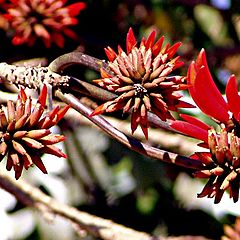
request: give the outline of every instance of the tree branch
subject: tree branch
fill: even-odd
[[[27,183],[22,180],[15,180],[7,174],[6,174],[1,171],[0,174],[0,186],[15,196],[20,201],[24,204],[28,206],[33,207],[41,211],[45,211],[49,214],[56,214],[61,216],[79,225],[83,229],[95,237],[99,237],[105,240],[125,240],[129,239],[134,240],[160,240],[160,238],[155,237],[151,236],[146,233],[140,232],[134,230],[115,223],[109,220],[94,216],[89,214],[85,212],[79,211],[76,208],[60,203],[54,199],[45,194],[37,188],[34,187]]]
[[[61,73],[68,67],[72,65],[83,65],[87,67],[96,71],[99,71],[101,67],[107,67],[107,63],[103,60],[98,59],[83,53],[81,52],[75,51],[60,56],[54,60],[49,64],[49,67],[51,71]]]
[[[101,239],[106,240],[167,240],[207,240],[203,237],[194,237],[190,236],[174,237],[155,237],[143,232],[136,231],[132,229],[119,224],[114,223],[113,221],[104,219],[87,213],[86,212],[80,211],[73,207],[60,203],[51,197],[45,194],[37,188],[29,184],[22,180],[16,180],[10,176],[1,169],[0,174],[0,187],[12,194],[20,201],[25,205],[36,209],[45,214],[50,218],[52,214],[56,214],[72,222],[75,227],[78,226],[82,229],[86,231],[90,234]]]
[[[170,163],[176,164],[176,165],[192,169],[200,169],[203,167],[201,162],[187,157],[181,156],[177,154],[165,151],[152,147],[140,142],[134,138],[126,135],[114,127],[101,116],[97,116],[91,117],[92,110],[87,107],[80,102],[77,98],[70,94],[64,94],[60,91],[56,91],[55,95],[59,98],[64,102],[71,105],[73,108],[86,117],[114,139],[118,140],[121,143],[130,149],[135,151],[139,153],[154,159]]]

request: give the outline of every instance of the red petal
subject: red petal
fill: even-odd
[[[21,86],[20,89],[20,97],[25,104],[27,97],[27,96],[23,88]]]
[[[65,28],[64,30],[63,28],[63,33],[68,37],[76,41],[80,40],[79,39],[78,33],[77,35],[74,31],[70,30],[72,29]]]
[[[164,36],[162,36],[154,45],[152,48],[152,52],[154,56],[158,55],[162,47],[163,42],[164,40]]]
[[[230,110],[234,115],[235,119],[237,119],[240,111],[240,97],[238,93],[238,89],[236,77],[233,75],[231,75],[226,86],[226,96],[228,101],[228,105]]]
[[[55,32],[53,32],[51,37],[52,41],[60,48],[63,48],[64,46],[65,40],[62,34]]]
[[[204,49],[202,48],[197,57],[196,62],[197,68],[199,68],[203,65],[207,67],[208,68],[207,60],[206,55],[206,53]]]
[[[187,80],[190,86],[189,91],[193,99],[201,110],[206,114],[224,123],[228,121],[229,117],[228,112],[228,108],[227,104],[216,86],[211,76],[208,66],[202,66],[198,68],[199,65],[192,62],[189,67],[188,71]]]
[[[69,11],[69,15],[72,17],[77,16],[81,10],[83,10],[86,6],[86,4],[82,2],[77,2],[79,3],[75,3],[68,6],[67,7]]]
[[[140,43],[140,47],[145,46],[146,40],[145,36],[144,38],[143,36],[142,39]]]
[[[140,121],[140,116],[139,111],[133,111],[131,115],[131,126],[132,134],[134,133],[137,128]]]
[[[44,84],[42,88],[41,92],[39,96],[38,101],[41,105],[43,107],[45,107],[46,103],[47,95],[47,86]]]
[[[26,40],[23,36],[17,35],[19,36],[14,36],[12,40],[12,44],[15,45],[20,45],[26,42]]]
[[[209,130],[211,127],[198,119],[194,117],[190,116],[186,114],[180,114],[181,118],[188,122],[192,124],[194,124],[194,125],[206,130]]]
[[[67,158],[67,155],[61,151],[62,150],[57,147],[52,145],[48,145],[44,147],[40,150],[42,153],[45,153],[57,156],[58,157],[62,157]]]
[[[90,117],[101,114],[106,112],[106,110],[110,105],[116,103],[113,101],[109,101],[97,107],[90,115]]]
[[[179,100],[179,103],[175,105],[177,108],[195,108],[195,106],[190,103],[185,102],[181,100]]]
[[[117,56],[116,52],[110,47],[106,47],[108,48],[104,48],[106,54],[109,60],[109,61],[113,62],[116,58]]]
[[[41,159],[38,155],[33,155],[32,157],[31,155],[33,163],[45,174],[47,174],[47,171]]]
[[[106,69],[100,68],[100,69],[100,73],[102,78],[111,78],[114,77],[105,70]],[[94,79],[93,81],[95,81]]]
[[[146,140],[148,140],[148,126],[147,126],[140,124],[142,131],[144,134]]]
[[[146,50],[150,48],[152,48],[152,46],[153,46],[156,34],[156,31],[152,31],[148,37],[145,43]]]
[[[172,58],[174,56],[178,49],[182,44],[181,42],[178,42],[176,43],[171,47],[168,49],[168,58]]]
[[[188,136],[201,140],[207,143],[208,141],[208,131],[204,129],[200,128],[200,127],[190,123],[182,121],[176,120],[177,121],[172,121],[170,124],[171,127],[176,130],[187,135]]]
[[[133,48],[134,48],[137,43],[136,39],[133,32],[132,28],[130,28],[127,34],[126,45],[127,50],[127,54],[129,54]]]
[[[58,112],[60,108],[59,106],[55,106],[49,113],[48,111],[48,117],[49,115],[50,119],[53,119],[56,115]]]
[[[58,116],[57,121],[60,121],[64,116],[68,110],[71,106],[72,105],[67,105],[65,106],[58,111],[57,116]]]
[[[13,166],[14,168],[15,174],[15,178],[17,181],[20,177],[22,173],[23,168],[23,164],[18,164],[20,165],[15,165]]]

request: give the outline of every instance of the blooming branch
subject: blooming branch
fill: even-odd
[[[132,137],[127,136],[117,129],[115,128],[101,116],[97,116],[91,117],[92,110],[84,105],[75,97],[71,94],[64,94],[60,91],[56,91],[56,96],[66,103],[71,105],[71,107],[78,111],[81,114],[88,118],[92,122],[102,129],[105,132],[112,137],[117,140],[130,149],[152,158],[158,160],[184,167],[191,169],[202,169],[202,164],[200,161],[186,157],[173,153],[162,150],[155,148],[143,143]]]
[[[46,103],[47,89],[45,85],[44,85],[36,105],[32,108],[32,99],[28,97],[23,89],[20,90],[16,104],[12,101],[7,101],[7,107],[2,106],[0,110],[0,136],[1,140],[0,145],[0,161],[7,155],[7,162],[6,167],[9,171],[13,168],[15,172],[15,178],[18,179],[21,175],[23,168],[27,169],[34,164],[44,173],[48,173],[41,159],[41,154],[46,153],[61,157],[66,157],[66,155],[59,149],[53,145],[64,140],[64,136],[56,134],[52,134],[49,128],[57,124],[62,119],[69,107],[67,106],[60,110],[58,106],[44,116],[43,115]]]
[[[201,110],[216,121],[220,126],[220,132],[212,127],[204,123],[199,120],[187,115],[181,115],[185,121],[176,121],[171,123],[171,127],[190,136],[203,141],[201,145],[209,149],[210,152],[198,152],[191,157],[202,162],[204,166],[204,169],[196,172],[194,177],[206,178],[210,178],[198,197],[206,197],[215,198],[214,202],[219,203],[225,191],[229,189],[230,195],[236,203],[239,198],[240,176],[240,143],[239,139],[240,133],[239,129],[240,119],[240,112],[239,101],[240,97],[238,91],[236,79],[234,75],[230,76],[226,88],[227,102],[222,96],[220,92],[217,88],[210,73],[207,63],[205,52],[203,48],[199,54],[196,61],[191,63],[189,67],[187,79],[190,86],[189,91],[192,97]]]
[[[149,35],[147,39],[143,38],[139,48],[131,27],[127,33],[126,45],[126,53],[119,45],[117,54],[111,47],[104,48],[109,61],[108,66],[100,69],[101,75],[101,79],[92,80],[98,85],[118,95],[118,97],[101,105],[93,111],[92,116],[108,112],[113,112],[122,109],[125,114],[131,111],[131,129],[133,134],[139,124],[146,138],[148,138],[148,129],[149,125],[147,112],[151,112],[157,115],[161,120],[165,121],[173,118],[169,110],[178,111],[178,108],[189,107],[193,106],[180,100],[181,96],[177,91],[185,89],[188,87],[185,83],[185,76],[168,76],[175,70],[183,65],[179,56],[173,58],[181,43],[179,42],[171,46],[168,44],[162,48],[164,37],[162,37],[154,44],[156,32],[154,31]]]

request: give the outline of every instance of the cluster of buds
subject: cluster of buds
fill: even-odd
[[[168,43],[163,47],[164,37],[162,37],[154,44],[156,32],[152,31],[147,39],[143,38],[138,48],[137,42],[131,27],[127,35],[126,44],[127,51],[125,52],[119,45],[117,54],[110,46],[105,49],[106,54],[109,60],[108,64],[108,68],[101,68],[101,78],[93,81],[100,86],[119,95],[118,97],[101,105],[95,109],[92,115],[101,114],[107,112],[113,112],[122,109],[124,113],[131,112],[131,128],[133,133],[139,124],[146,138],[148,137],[148,128],[149,126],[147,114],[150,111],[158,116],[161,120],[165,121],[172,118],[170,111],[178,111],[178,108],[185,107],[193,107],[179,99],[183,96],[176,91],[187,89],[189,85],[185,84],[186,77],[170,75],[176,69],[182,66],[184,62],[180,61],[180,56],[173,57],[181,44],[180,42],[176,43],[172,46]]]
[[[182,114],[183,121],[178,120],[171,123],[171,127],[187,135],[203,141],[202,146],[209,149],[209,152],[197,152],[192,156],[203,163],[203,170],[197,171],[195,174],[196,177],[209,178],[207,183],[198,197],[215,197],[215,203],[220,202],[223,194],[228,189],[234,202],[238,201],[239,197],[240,175],[240,148],[239,139],[240,107],[239,103],[240,97],[238,93],[238,88],[236,76],[231,75],[228,80],[226,87],[226,98],[224,98],[214,82],[207,63],[206,53],[203,48],[198,55],[196,61],[192,61],[188,69],[187,80],[189,93],[201,111],[213,119],[220,127],[220,131],[215,131],[212,127],[197,119],[188,115]]]
[[[76,17],[82,9],[86,8],[86,4],[83,2],[77,2],[67,6],[64,6],[67,1],[63,0],[50,0],[46,1],[40,0],[10,0],[10,3],[5,3],[4,8],[6,12],[3,16],[7,20],[9,28],[11,28],[14,35],[12,41],[13,44],[16,45],[26,44],[31,46],[35,43],[37,39],[41,38],[47,48],[49,48],[53,42],[59,47],[64,47],[64,35],[69,37],[73,39],[78,39],[77,35],[70,27],[77,24],[78,20]]]
[[[219,203],[224,193],[228,188],[230,191],[230,197],[232,197],[234,202],[237,202],[239,197],[239,192],[240,164],[240,145],[239,138],[232,133],[227,132],[224,126],[221,130],[220,134],[217,134],[215,130],[212,127],[208,132],[208,142],[210,153],[203,153],[199,152],[195,154],[200,158],[204,165],[204,170],[200,170],[195,173],[195,177],[206,178],[210,178],[200,194],[198,194],[198,197],[215,197],[215,203]]]
[[[60,157],[67,157],[60,149],[53,145],[64,140],[64,135],[52,134],[50,128],[58,123],[63,117],[69,108],[69,105],[61,109],[57,106],[51,111],[43,115],[46,104],[47,90],[46,84],[44,85],[40,95],[36,104],[32,107],[32,99],[26,95],[25,91],[21,88],[16,104],[12,101],[7,101],[7,106],[2,106],[0,110],[0,161],[7,155],[7,162],[6,167],[9,171],[13,168],[15,172],[15,178],[18,179],[21,175],[23,168],[27,169],[34,164],[44,173],[48,173],[41,159],[41,155],[45,153],[51,154]]]

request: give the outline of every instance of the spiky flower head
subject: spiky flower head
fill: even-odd
[[[181,96],[177,91],[182,90],[187,88],[184,76],[177,76],[171,75],[173,70],[177,69],[183,65],[179,56],[173,58],[181,43],[179,42],[171,46],[168,42],[163,48],[164,37],[162,37],[155,43],[156,30],[151,32],[147,39],[143,38],[138,48],[137,42],[132,29],[130,28],[127,35],[126,44],[126,53],[119,45],[117,54],[110,46],[104,49],[109,60],[108,64],[108,68],[101,68],[101,79],[94,80],[95,83],[106,89],[120,96],[103,104],[94,110],[93,115],[100,114],[106,112],[113,112],[117,110],[122,109],[124,113],[131,111],[131,128],[133,133],[137,128],[139,124],[146,138],[148,137],[148,129],[149,125],[148,120],[147,113],[152,112],[158,116],[161,120],[166,121],[166,119],[172,118],[170,110],[177,111],[181,107],[190,107],[190,105],[180,100]]]
[[[0,161],[7,155],[7,162],[6,167],[9,171],[13,168],[15,172],[15,178],[18,179],[21,175],[23,168],[27,169],[34,164],[44,173],[48,173],[41,159],[41,155],[44,153],[52,154],[58,157],[67,157],[60,149],[52,145],[64,140],[64,135],[52,134],[50,128],[58,123],[58,121],[62,119],[69,107],[68,105],[61,109],[57,106],[51,111],[43,115],[46,104],[47,89],[45,85],[44,86],[36,104],[32,107],[32,99],[26,95],[25,91],[21,89],[16,102],[11,101],[7,101],[7,106],[2,106],[0,110]]]
[[[239,197],[240,175],[240,145],[239,138],[235,136],[233,132],[227,132],[226,128],[222,126],[220,134],[217,134],[215,130],[212,127],[208,132],[208,142],[210,153],[204,152],[200,152],[196,153],[198,159],[203,162],[204,168],[203,170],[200,170],[195,173],[195,177],[206,178],[210,178],[200,194],[198,194],[198,197],[206,197],[215,198],[215,203],[219,203],[225,191],[229,189],[230,197],[232,197],[234,202],[237,202]]]
[[[69,27],[77,24],[78,22],[76,17],[81,10],[85,8],[86,4],[82,2],[78,2],[64,7],[66,0],[47,0],[49,1],[42,0],[10,0],[11,4],[9,6],[5,15],[9,22],[11,27],[15,31],[12,43],[15,45],[28,44],[26,45],[32,46],[38,38],[42,39],[46,47],[50,47],[52,43],[55,43],[57,46],[62,47],[64,46],[64,35],[77,40],[77,36]]]

